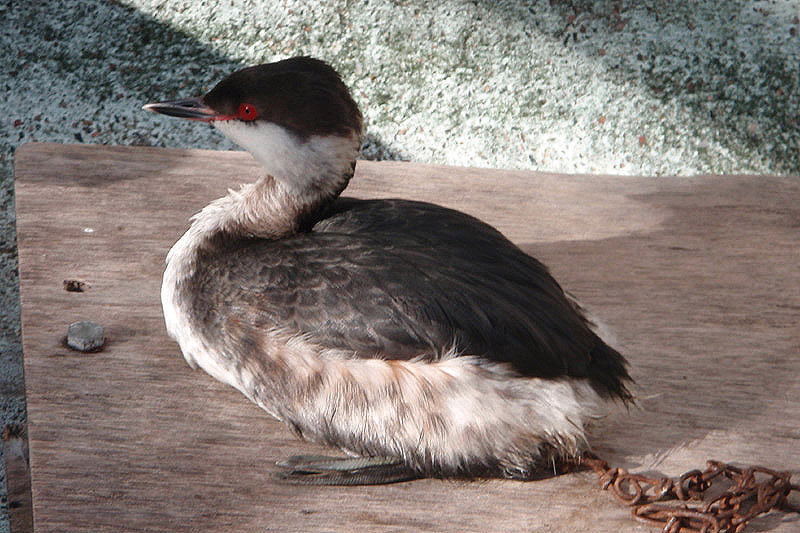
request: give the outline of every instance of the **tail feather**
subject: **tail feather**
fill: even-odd
[[[633,397],[627,387],[633,381],[627,370],[627,361],[618,351],[604,342],[598,337],[596,345],[591,353],[591,360],[588,371],[589,382],[595,390],[601,397],[619,400],[626,404],[633,401]]]

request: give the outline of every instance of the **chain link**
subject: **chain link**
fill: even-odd
[[[787,472],[780,472],[757,466],[741,468],[717,461],[708,461],[705,471],[691,470],[677,478],[653,477],[630,473],[620,468],[611,468],[605,461],[589,455],[580,459],[581,465],[589,466],[597,473],[602,488],[611,492],[621,503],[632,507],[632,515],[638,521],[663,527],[663,533],[740,533],[753,518],[773,510],[800,513],[800,505],[790,502],[791,493],[800,494],[800,486],[791,483],[791,475]],[[706,502],[702,501],[713,484],[727,478],[729,486],[719,495]],[[695,502],[692,507],[686,502]]]

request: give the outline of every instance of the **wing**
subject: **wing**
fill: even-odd
[[[259,329],[278,328],[304,334],[321,347],[345,350],[364,358],[408,359],[418,357],[434,360],[453,347],[461,354],[478,355],[494,361],[509,363],[525,375],[547,377],[566,375],[586,377],[598,339],[543,265],[517,248],[493,228],[465,214],[430,204],[397,200],[365,201],[342,199],[336,202],[331,212],[308,233],[276,241],[252,240],[220,253],[208,264],[198,289],[206,293],[206,311],[219,316],[232,316]]]

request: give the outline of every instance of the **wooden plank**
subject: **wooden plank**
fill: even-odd
[[[24,425],[14,425],[5,426],[3,433],[3,454],[5,461],[6,482],[9,522],[10,533],[29,533],[33,531],[33,523],[32,506],[27,431]]]
[[[496,480],[476,482],[425,480],[380,487],[296,487],[273,482],[274,462],[294,453],[331,452],[299,441],[230,388],[188,368],[163,327],[158,291],[166,252],[187,226],[188,217],[234,184],[254,179],[260,170],[245,153],[43,144],[28,144],[15,153],[23,329],[35,529],[39,531],[283,531],[414,530],[643,531],[609,495],[598,490],[593,475],[581,473],[530,483]],[[360,162],[348,195],[364,197],[403,197],[438,202],[470,212],[496,225],[516,242],[551,266],[557,278],[611,326],[631,363],[642,408],[600,422],[594,441],[597,452],[616,465],[674,475],[712,458],[798,471],[800,438],[800,183],[797,179],[745,176],[661,179],[601,176],[568,176],[539,173],[452,168],[400,163]],[[104,324],[109,341],[101,353],[80,355],[62,345],[68,324],[84,318]],[[797,517],[770,515],[760,519],[754,528],[796,532]],[[87,281],[85,293],[65,292],[64,279]]]

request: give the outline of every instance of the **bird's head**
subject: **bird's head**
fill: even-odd
[[[296,57],[277,62],[245,68],[232,73],[201,97],[147,104],[144,109],[171,116],[210,123],[233,141],[251,153],[274,178],[290,188],[324,187],[324,181],[352,172],[352,165],[359,150],[362,131],[362,115],[337,72],[323,61],[307,57]]]

